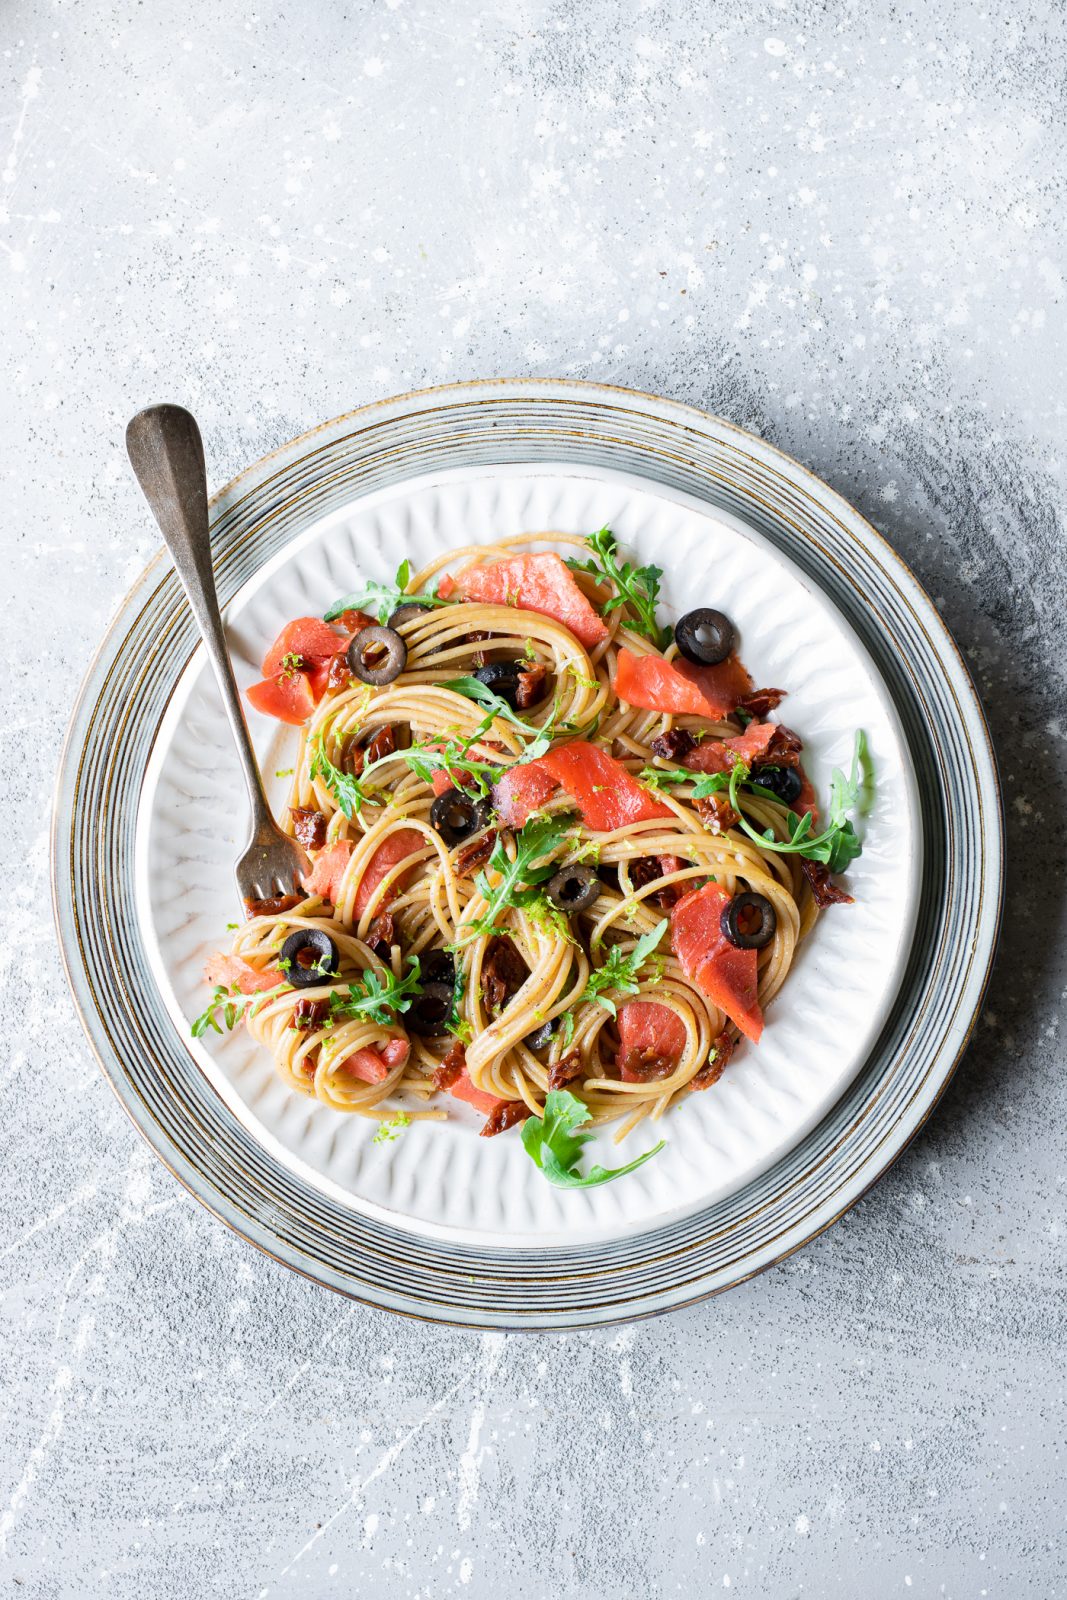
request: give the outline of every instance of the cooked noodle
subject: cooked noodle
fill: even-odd
[[[454,1038],[410,1037],[411,1051],[377,1083],[363,1082],[344,1068],[354,1052],[407,1039],[402,1012],[390,1023],[344,1018],[310,1028],[293,1026],[297,1005],[343,996],[362,972],[407,972],[411,958],[450,948],[463,979],[453,1025],[464,1040],[466,1072],[477,1090],[542,1111],[553,1065],[577,1050],[582,1070],[567,1086],[589,1105],[595,1121],[621,1119],[619,1138],[646,1116],[657,1118],[684,1095],[719,1040],[736,1041],[738,1029],[687,976],[667,937],[640,972],[637,993],[616,999],[652,1000],[674,1013],[684,1029],[685,1043],[671,1071],[648,1081],[622,1081],[615,1068],[620,1039],[611,1009],[582,993],[614,944],[626,955],[670,913],[658,901],[674,885],[698,886],[712,878],[730,894],[747,889],[767,898],[777,915],[774,936],[758,956],[758,1000],[765,1008],[786,980],[798,942],[810,931],[818,912],[796,855],[764,850],[737,827],[716,835],[700,819],[689,783],[656,793],[671,815],[594,835],[577,816],[551,857],[558,866],[592,860],[601,880],[595,903],[574,918],[569,938],[562,917],[545,916],[544,905],[505,908],[497,917],[498,931],[470,931],[487,907],[473,875],[456,870],[470,840],[450,850],[429,818],[435,792],[398,750],[375,769],[371,799],[347,817],[324,776],[311,774],[318,748],[342,771],[355,744],[377,729],[392,728],[402,743],[471,742],[467,758],[504,769],[520,758],[542,725],[587,730],[633,774],[665,764],[652,752],[652,740],[674,725],[726,740],[742,732],[737,719],[676,718],[624,705],[611,690],[620,644],[639,657],[655,648],[614,609],[605,615],[610,637],[588,651],[562,623],[531,611],[471,601],[418,612],[399,627],[409,652],[405,671],[385,687],[353,686],[325,694],[303,730],[288,806],[316,810],[328,820],[326,847],[345,839],[354,845],[333,904],[313,895],[280,914],[256,916],[236,933],[231,952],[258,970],[276,966],[281,945],[296,928],[327,931],[340,954],[340,972],[313,987],[267,991],[246,1006],[247,1026],[289,1086],[338,1110],[378,1119],[447,1114],[431,1080]],[[522,716],[533,731],[527,734],[501,716],[475,738],[487,715],[484,707],[441,685],[485,663],[519,656],[547,668],[546,698]],[[527,975],[494,1016],[487,1008],[481,979],[491,943],[509,935]],[[581,539],[555,534],[454,551],[411,577],[409,593],[423,591],[446,563],[489,562],[537,544],[585,546]],[[358,916],[355,907],[368,863],[385,838],[412,829],[420,843],[381,881]],[[755,828],[788,839],[787,807],[742,791],[738,804]],[[395,938],[385,963],[369,946],[372,923],[388,906]],[[638,886],[631,877],[636,861],[676,856],[683,866]],[[549,1044],[536,1053],[524,1042],[548,1021],[558,1023]],[[562,790],[542,808],[551,816],[572,813],[575,804]],[[592,578],[578,577],[587,597],[603,600]],[[514,833],[495,828],[513,856]]]

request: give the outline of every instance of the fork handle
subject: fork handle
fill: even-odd
[[[143,409],[127,424],[126,443],[132,467],[171,554],[213,669],[237,748],[249,796],[254,836],[264,825],[273,830],[274,825],[245,720],[228,653],[214,584],[204,449],[199,428],[192,414],[179,406],[164,404]]]

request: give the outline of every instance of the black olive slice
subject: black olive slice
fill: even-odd
[[[536,1052],[547,1047],[556,1031],[557,1023],[555,1019],[548,1019],[533,1032],[522,1040],[529,1050]]]
[[[424,984],[433,983],[442,983],[454,987],[456,974],[454,956],[445,950],[433,950],[423,954],[420,958],[420,979]]]
[[[725,660],[733,648],[735,633],[732,623],[720,611],[704,608],[691,611],[680,618],[674,629],[675,640],[679,651],[687,660],[698,665],[716,665]]]
[[[776,915],[773,905],[763,896],[753,892],[744,892],[734,896],[723,910],[720,919],[720,927],[725,938],[736,947],[742,949],[760,949],[767,945],[774,936],[776,928]]]
[[[402,673],[407,661],[407,647],[402,637],[391,628],[373,625],[360,630],[350,641],[346,654],[350,671],[364,683],[377,686],[392,682]]]
[[[580,864],[563,868],[548,881],[546,888],[547,895],[554,906],[569,916],[586,909],[594,903],[598,896],[601,886],[597,873],[590,867]]]
[[[388,620],[388,627],[394,631],[398,629],[405,623],[413,619],[417,615],[425,613],[433,608],[425,602],[415,601],[409,601],[401,604],[390,616]]]
[[[451,787],[435,799],[431,807],[431,822],[446,844],[451,848],[462,843],[484,827],[488,819],[488,806],[484,800],[476,800]]]
[[[797,767],[763,767],[751,771],[751,781],[774,793],[783,804],[791,807],[800,796],[803,786],[803,779]]]
[[[297,988],[312,987],[322,984],[337,973],[339,966],[338,950],[333,940],[323,931],[316,929],[299,929],[290,934],[281,947],[280,964],[288,982]]]
[[[447,1024],[452,1013],[454,996],[453,985],[441,982],[432,982],[425,985],[421,993],[414,1001],[402,1020],[408,1032],[420,1036],[434,1037],[445,1033]]]
[[[518,661],[500,661],[488,663],[471,673],[474,678],[500,697],[513,709],[517,709],[517,699],[519,687],[519,678],[523,663]]]

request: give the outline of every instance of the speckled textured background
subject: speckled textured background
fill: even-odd
[[[1064,874],[1064,79],[1067,21],[1060,5],[825,3],[341,3],[128,5],[8,2],[0,14],[4,540],[4,999],[0,1540],[2,1592],[43,1600],[374,1595],[407,1599],[647,1595],[1053,1597],[1067,1588],[1064,1522]],[[912,563],[940,603],[986,695],[1003,766],[1012,858],[1005,941],[987,1008],[969,1054],[932,1124],[880,1187],[814,1247],[722,1300],[650,1325],[572,1336],[465,1336],[408,1325],[331,1298],[254,1253],[189,1199],[134,1135],[91,1059],[66,994],[48,912],[47,818],[56,752],[77,681],[118,599],[157,542],[123,458],[123,424],[140,405],[167,397],[199,413],[216,483],[305,427],[371,398],[436,382],[506,373],[590,376],[694,401],[772,439],[849,495]]]

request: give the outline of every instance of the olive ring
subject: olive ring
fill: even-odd
[[[336,944],[324,931],[312,928],[297,929],[288,936],[281,947],[279,963],[289,983],[297,988],[316,987],[336,975],[339,967],[339,956]]]
[[[347,648],[346,657],[351,672],[364,683],[379,687],[393,681],[403,672],[407,662],[407,644],[393,628],[373,625],[361,630],[353,636]]]
[[[720,926],[724,937],[737,948],[757,950],[766,946],[774,938],[777,922],[775,909],[767,898],[755,892],[743,892],[732,897],[721,913]]]

